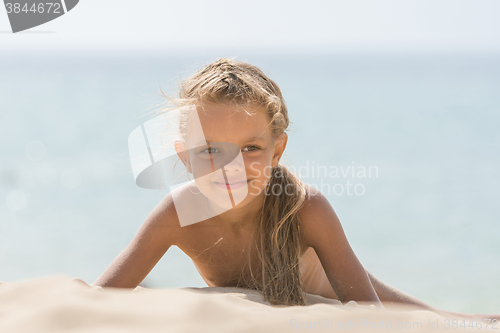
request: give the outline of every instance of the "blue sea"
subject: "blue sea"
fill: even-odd
[[[381,280],[434,306],[448,310],[467,312],[500,312],[498,278],[500,274],[500,153],[500,57],[496,55],[444,54],[382,54],[378,53],[286,54],[261,55],[250,53],[240,55],[239,59],[257,65],[279,84],[286,99],[292,122],[287,149],[281,162],[300,173],[303,180],[317,187],[326,195],[340,219],[351,246],[363,265]],[[111,53],[46,53],[2,54],[0,61],[0,280],[12,282],[55,274],[67,274],[92,283],[132,239],[144,220],[165,194],[165,190],[146,190],[135,185],[128,153],[128,136],[132,130],[151,118],[164,101],[159,90],[175,94],[179,81],[220,56],[232,57],[236,54],[117,52]],[[143,286],[154,288],[206,287],[188,256],[173,246],[143,281]]]

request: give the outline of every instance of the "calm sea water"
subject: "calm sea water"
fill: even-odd
[[[500,62],[498,56],[432,55],[367,55],[243,56],[239,58],[259,66],[279,84],[287,101],[292,121],[287,149],[283,162],[301,173],[303,179],[322,190],[338,214],[351,245],[364,266],[382,280],[435,306],[463,312],[499,312],[500,230],[499,186]],[[161,102],[159,87],[168,92],[174,92],[180,79],[216,58],[212,55],[187,56],[177,55],[59,55],[27,54],[20,56],[2,55],[0,66],[0,280],[13,281],[61,273],[93,282],[131,240],[146,217],[166,193],[158,190],[145,190],[135,186],[128,155],[127,137],[132,130],[148,119]],[[170,288],[206,286],[188,257],[176,248],[171,248],[143,282],[146,287]]]

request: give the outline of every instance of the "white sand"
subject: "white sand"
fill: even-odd
[[[372,306],[365,306],[350,302],[344,305],[337,301],[313,295],[308,295],[308,306],[274,307],[264,303],[263,298],[258,292],[239,288],[209,288],[149,289],[138,287],[133,291],[122,289],[109,289],[101,290],[91,289],[67,276],[57,275],[42,278],[10,283],[0,284],[0,332],[29,332],[46,333],[69,332],[121,332],[261,332],[334,331],[370,331],[379,332],[392,325],[388,331],[428,331],[437,332],[464,331],[468,329],[445,329],[445,318],[429,311],[410,311],[404,308],[385,310],[376,309]],[[428,327],[431,322],[436,328]],[[470,331],[482,331],[476,328]]]

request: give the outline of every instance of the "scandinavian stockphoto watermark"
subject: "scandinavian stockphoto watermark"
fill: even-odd
[[[329,196],[363,196],[366,192],[366,186],[363,182],[371,178],[378,178],[379,174],[378,166],[374,165],[365,165],[357,164],[353,161],[348,165],[319,165],[312,161],[307,160],[305,165],[301,165],[300,167],[288,166],[287,169],[302,179],[308,179],[308,183],[311,187],[313,192],[320,192]],[[266,191],[266,195],[294,195],[292,184],[283,185],[279,182],[273,182]],[[279,172],[274,172],[273,168],[268,166],[261,171],[258,165],[254,169],[254,163],[250,163],[250,169],[259,177],[262,171],[267,177],[285,177]]]
[[[29,29],[46,23],[64,15],[71,10],[78,4],[79,0],[48,0],[44,1],[34,0],[3,0],[13,33],[15,33]]]

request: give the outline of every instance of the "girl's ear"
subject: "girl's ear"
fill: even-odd
[[[280,134],[276,140],[275,141],[274,151],[272,161],[272,166],[273,168],[277,166],[282,155],[286,147],[288,137],[286,133],[285,132],[281,134]]]
[[[174,144],[175,149],[177,154],[185,166],[188,172],[192,174],[191,166],[187,152],[183,141],[179,140],[176,140]]]

